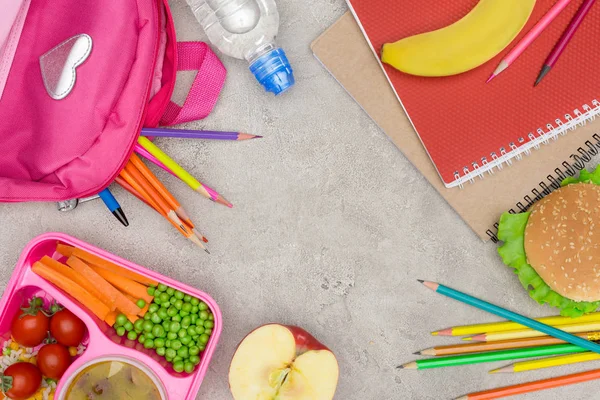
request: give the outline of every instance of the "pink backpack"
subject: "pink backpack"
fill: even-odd
[[[226,75],[225,68],[204,42],[177,43],[173,24],[167,0],[118,0],[113,1],[79,0],[1,0],[0,21],[0,201],[52,201],[78,198],[98,193],[111,183],[129,158],[142,127],[166,126],[206,117],[214,107]],[[176,71],[197,69],[198,73],[182,108],[170,101],[175,83]]]

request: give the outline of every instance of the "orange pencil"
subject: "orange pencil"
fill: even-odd
[[[182,220],[179,217],[166,201],[160,194],[148,181],[130,160],[125,167],[125,170],[130,173],[131,177],[141,186],[159,208],[172,221],[180,225],[181,228],[185,230]]]
[[[456,400],[488,400],[495,399],[527,393],[560,387],[593,380],[600,379],[600,369],[553,378],[516,385],[485,391],[474,393],[459,398]]]
[[[131,156],[130,161],[141,173],[156,190],[166,201],[180,218],[187,222],[193,228],[193,224],[186,212],[177,200],[152,172],[134,152]]]

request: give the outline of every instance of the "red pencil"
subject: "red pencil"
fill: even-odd
[[[560,39],[555,46],[547,58],[537,79],[534,85],[536,87],[551,70],[558,60],[564,51],[594,4],[596,0],[585,0],[572,20]]]

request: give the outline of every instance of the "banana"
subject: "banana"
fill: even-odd
[[[416,76],[437,77],[455,75],[471,70],[483,64],[493,58],[512,42],[526,24],[535,6],[536,0],[482,0],[464,17],[453,24],[441,29],[405,38],[393,43],[383,44],[381,60],[402,72]]]

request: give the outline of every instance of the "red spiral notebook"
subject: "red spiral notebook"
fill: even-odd
[[[594,6],[559,61],[540,86],[534,88],[533,84],[546,58],[584,0],[574,0],[515,63],[489,84],[485,83],[503,57],[522,37],[554,4],[556,0],[538,0],[531,17],[521,34],[498,56],[482,66],[471,71],[455,76],[439,78],[426,78],[407,75],[380,63],[397,96],[428,153],[446,187],[459,186],[518,158],[552,139],[573,129],[600,114],[600,6]],[[447,26],[463,17],[477,4],[478,0],[457,0],[451,1],[429,0],[347,0],[350,8],[378,59],[379,50],[384,43]]]

